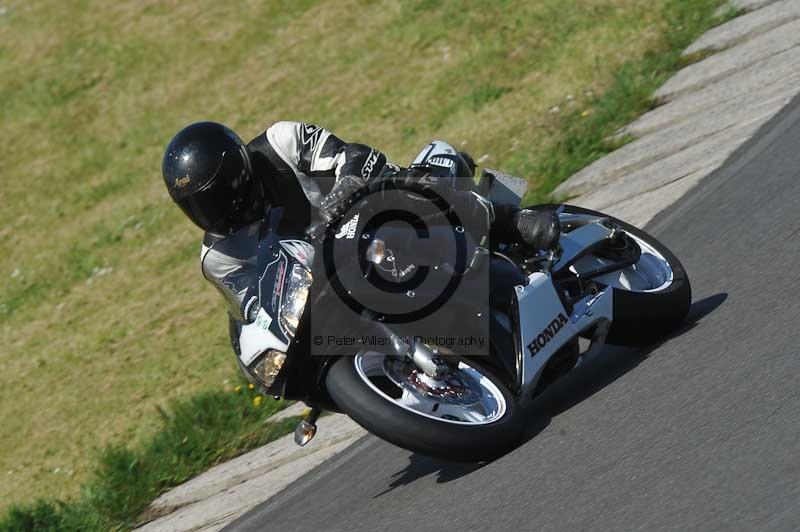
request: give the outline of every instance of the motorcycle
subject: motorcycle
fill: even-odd
[[[402,448],[458,462],[492,460],[513,448],[520,440],[526,423],[525,408],[545,388],[602,349],[603,344],[639,345],[654,342],[679,326],[689,311],[692,290],[685,270],[671,251],[646,232],[606,214],[566,204],[535,205],[534,209],[555,211],[561,224],[556,245],[543,251],[517,244],[466,242],[458,219],[444,224],[444,233],[429,232],[425,251],[403,235],[402,226],[386,231],[365,201],[356,202],[344,218],[328,226],[317,224],[302,237],[278,235],[279,209],[257,228],[229,238],[228,244],[248,247],[241,255],[250,257],[234,278],[221,280],[231,295],[230,340],[243,375],[269,395],[305,402],[312,410],[295,430],[295,442],[304,446],[316,433],[316,419],[323,410],[345,413],[368,431]],[[429,297],[448,317],[443,321],[426,319],[396,319],[420,310],[394,311],[420,297],[418,274],[441,275],[469,287],[460,297]],[[457,151],[445,142],[434,141],[413,162],[411,167],[457,180],[469,173]],[[477,190],[492,201],[519,205],[525,190],[525,181],[493,170],[484,170]],[[441,345],[435,340],[479,330],[488,332],[481,354],[460,348],[456,341]],[[353,257],[344,267],[331,267],[343,242],[348,244],[339,254]],[[476,281],[488,287],[486,297],[477,297]],[[438,233],[456,244],[439,246]],[[580,337],[590,340],[588,349],[580,351]],[[403,289],[394,289],[386,283],[397,282]],[[359,292],[361,286],[370,288],[372,294]]]

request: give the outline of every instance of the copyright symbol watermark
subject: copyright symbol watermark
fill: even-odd
[[[365,311],[382,316],[382,321],[388,324],[409,323],[426,319],[448,302],[460,285],[469,253],[476,246],[464,229],[459,214],[443,197],[432,190],[411,190],[400,185],[367,196],[355,204],[343,218],[334,237],[326,240],[323,246],[324,267],[329,282],[343,303],[355,313],[361,314]]]
[[[433,337],[462,326],[479,333],[482,325],[473,323],[482,315],[480,311],[464,310],[470,306],[487,310],[489,303],[489,267],[468,277],[464,277],[477,246],[474,236],[464,227],[469,225],[468,216],[434,190],[413,188],[400,185],[367,195],[353,205],[322,244],[322,270],[335,297],[326,306],[321,323],[328,323],[331,316],[371,317],[403,335]],[[317,320],[312,317],[313,345],[321,347],[330,330],[313,328]]]

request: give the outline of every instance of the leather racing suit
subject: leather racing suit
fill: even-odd
[[[282,214],[275,230],[280,235],[300,235],[312,222],[320,217],[320,210],[336,185],[354,176],[367,183],[403,175],[404,169],[389,162],[382,152],[363,144],[346,143],[325,128],[306,123],[283,121],[274,124],[247,144],[253,175],[261,178],[271,207],[282,207]],[[256,250],[261,222],[224,237],[210,233],[205,233],[201,253],[201,264],[204,277],[220,290],[229,302],[232,315],[238,319],[242,318],[241,304],[248,288],[254,284]],[[467,192],[459,196],[491,224],[495,214],[490,203],[476,194]],[[425,186],[435,186],[435,179],[421,182]]]

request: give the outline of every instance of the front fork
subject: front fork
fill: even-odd
[[[437,380],[452,369],[447,363],[443,357],[438,356],[438,351],[431,348],[422,342],[411,339],[407,341],[394,333],[385,325],[379,322],[374,323],[386,337],[390,339],[392,352],[388,355],[397,358],[408,358],[422,371],[429,377]]]
[[[452,369],[443,357],[438,356],[438,352],[421,342],[411,339],[410,343],[394,333],[385,325],[379,322],[374,322],[385,336],[390,339],[391,352],[387,355],[397,358],[408,358],[431,379],[438,380]],[[321,413],[321,409],[313,405],[311,410],[295,429],[294,440],[297,445],[304,446],[312,440],[317,431],[316,422]]]

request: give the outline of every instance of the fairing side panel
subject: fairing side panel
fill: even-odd
[[[528,285],[517,290],[516,297],[519,310],[519,322],[522,352],[522,389],[529,390],[534,388],[542,371],[553,354],[568,341],[575,337],[579,332],[571,321],[557,293],[549,275],[537,272],[530,275]]]

